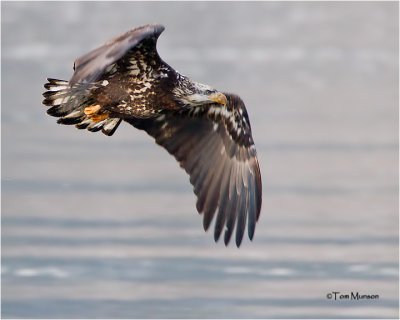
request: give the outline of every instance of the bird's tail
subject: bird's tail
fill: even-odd
[[[109,136],[111,136],[116,130],[122,120],[119,118],[112,118],[105,114],[92,116],[88,110],[95,104],[90,95],[90,91],[94,89],[96,85],[90,86],[77,84],[71,87],[68,81],[48,78],[48,82],[43,86],[48,90],[43,93],[44,98],[43,104],[49,107],[47,113],[52,116],[59,118],[57,124],[74,125],[79,129],[86,129],[93,132],[100,131]]]

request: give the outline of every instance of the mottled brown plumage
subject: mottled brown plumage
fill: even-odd
[[[215,217],[214,239],[218,240],[225,228],[224,243],[228,244],[236,226],[236,244],[240,247],[247,220],[249,238],[253,239],[256,222],[261,212],[262,187],[260,171],[248,116],[244,103],[238,96],[219,92],[209,86],[194,82],[180,74],[163,61],[159,56],[156,49],[156,42],[164,27],[160,25],[146,25],[132,30],[79,58],[74,62],[74,73],[70,81],[51,79],[45,85],[44,104],[50,107],[47,113],[58,118],[58,124],[74,124],[77,128],[92,131],[101,131],[111,137],[123,119],[137,128],[147,132],[160,145],[173,155],[189,175],[197,198],[196,208],[203,216],[203,226],[206,231]]]

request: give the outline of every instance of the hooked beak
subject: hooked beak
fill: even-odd
[[[227,100],[226,96],[222,93],[219,92],[211,94],[208,97],[209,100],[211,101],[225,106],[227,104]]]

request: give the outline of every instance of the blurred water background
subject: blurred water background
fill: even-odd
[[[295,317],[398,318],[398,2],[252,2],[197,2],[151,3],[133,2],[2,2],[1,30],[2,60],[1,138],[2,146],[2,318],[160,318],[240,318]],[[204,234],[188,178],[171,157],[142,132],[123,124],[112,138],[56,124],[55,119],[46,115],[41,96],[46,77],[70,79],[74,59],[130,28],[152,22],[163,23],[167,28],[159,39],[158,50],[164,60],[192,79],[241,96],[247,105],[258,150],[264,186],[262,214],[252,244],[247,238],[239,250],[233,245],[214,244],[211,232]],[[378,300],[330,300],[325,297],[332,291],[380,295]]]

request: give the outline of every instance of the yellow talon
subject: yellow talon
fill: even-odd
[[[107,113],[103,113],[101,114],[97,114],[90,117],[91,120],[95,122],[99,122],[108,118],[108,114]]]
[[[90,116],[96,113],[100,110],[101,106],[99,105],[95,105],[87,107],[84,109],[84,113],[89,116]]]

